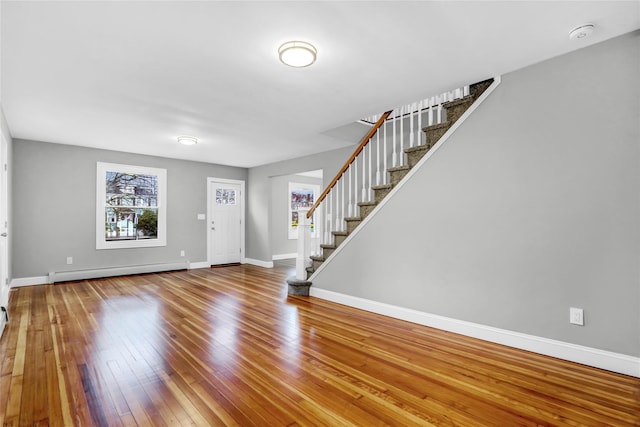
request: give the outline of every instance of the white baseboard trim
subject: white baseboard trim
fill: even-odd
[[[175,262],[124,266],[98,268],[55,272],[50,272],[48,278],[48,283],[91,279],[98,278],[121,276],[125,275],[150,273],[179,270],[184,270],[188,268],[188,260]]]
[[[271,262],[264,261],[248,258],[244,258],[242,261],[243,264],[249,264],[265,268],[274,268],[274,264],[271,260]]]
[[[272,260],[276,261],[277,260],[294,259],[297,258],[297,253],[291,253],[287,254],[280,254],[274,255],[272,256]]]
[[[35,277],[15,278],[11,280],[10,285],[11,288],[17,287],[30,286],[48,284],[48,276],[37,276]]]
[[[310,286],[310,296],[334,302],[418,324],[452,332],[471,337],[574,362],[640,378],[640,358],[560,341],[497,328],[451,318],[387,304],[317,288]]]
[[[202,262],[190,262],[188,265],[188,269],[190,270],[192,269],[209,268],[211,267],[210,263],[206,261]]]

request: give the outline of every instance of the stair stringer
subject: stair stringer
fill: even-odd
[[[436,143],[416,164],[399,183],[395,185],[389,193],[376,206],[371,213],[364,218],[361,222],[332,253],[327,259],[325,259],[307,280],[311,282],[344,249],[356,235],[360,233],[377,214],[390,199],[396,194],[429,159],[433,155],[466,120],[490,95],[501,82],[501,76],[495,76],[491,84],[465,112],[451,126]]]

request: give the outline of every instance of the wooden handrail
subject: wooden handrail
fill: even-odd
[[[391,110],[384,113],[372,128],[368,132],[352,155],[349,158],[320,196],[307,213],[307,218],[310,218],[315,210],[322,202],[340,178],[362,151],[369,141],[375,134],[392,112],[394,110]]]

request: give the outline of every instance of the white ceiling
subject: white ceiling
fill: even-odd
[[[332,131],[366,116],[461,85],[505,73],[640,28],[640,1],[550,1],[388,2],[342,1],[295,2],[143,1],[44,2],[1,1],[1,101],[13,137],[249,167],[348,146],[349,142],[336,138]],[[301,69],[288,68],[278,61],[276,49],[283,42],[296,39],[309,41],[318,48],[318,60],[312,67]],[[597,25],[594,34],[586,40],[569,41],[568,31],[588,21]],[[196,135],[201,143],[188,147],[178,145],[175,138],[181,134]]]

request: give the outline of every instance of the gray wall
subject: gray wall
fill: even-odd
[[[261,166],[249,169],[248,174],[249,185],[248,190],[247,239],[247,257],[253,259],[265,262],[271,262],[272,258],[270,220],[271,208],[271,177],[323,169],[323,180],[326,184],[331,180],[356,148],[356,146],[345,148]]]
[[[634,356],[640,356],[640,124],[640,32],[636,32],[505,75],[500,86],[406,184],[314,280],[315,287],[439,315]],[[568,321],[571,306],[585,309],[585,327],[570,325]]]
[[[13,278],[44,276],[50,272],[178,261],[186,259],[193,263],[207,261],[206,246],[206,221],[197,220],[197,213],[206,213],[206,178],[211,177],[247,180],[247,169],[240,168],[64,145],[15,139],[14,143],[13,170],[13,189],[15,196],[13,202],[13,230],[12,249]],[[96,165],[97,161],[162,168],[167,169],[167,247],[124,249],[95,250]],[[66,265],[67,256],[73,256],[73,265]],[[185,250],[185,258],[180,258],[180,250]]]
[[[288,226],[287,219],[289,215],[289,211],[288,207],[289,201],[289,182],[308,184],[314,184],[320,186],[320,191],[324,191],[323,179],[309,177],[298,175],[285,175],[271,178],[271,209],[270,213],[271,217],[271,230],[270,234],[271,238],[271,251],[272,255],[277,255],[297,253],[297,239],[288,239]]]

